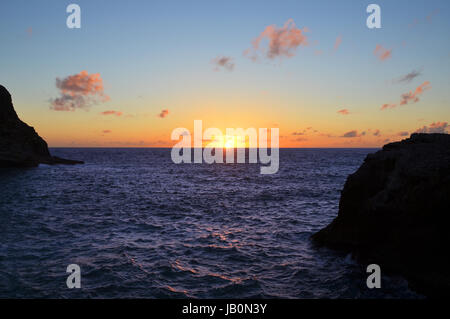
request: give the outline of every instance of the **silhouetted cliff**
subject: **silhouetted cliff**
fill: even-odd
[[[360,168],[348,177],[341,195],[338,216],[330,225],[313,235],[313,239],[316,243],[353,252],[362,262],[380,264],[381,269],[403,274],[409,281],[413,288],[429,296],[450,296],[450,260],[449,255],[450,233],[448,229],[450,220],[450,134],[412,134],[410,138],[402,141],[385,145],[383,149],[373,154],[369,154]]]
[[[6,88],[0,85],[0,167],[30,167],[39,165],[40,163],[51,164],[80,164],[84,162],[79,161],[67,160],[52,156],[48,149],[47,143],[38,135],[34,129],[20,120],[15,111],[12,103],[12,99],[10,94]]]

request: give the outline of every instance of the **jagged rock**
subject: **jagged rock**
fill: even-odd
[[[0,85],[0,167],[31,167],[39,165],[40,163],[51,164],[82,164],[82,161],[67,160],[51,156],[46,142],[38,135],[34,129],[20,120],[15,111],[12,103],[12,99],[10,94],[6,88]]]
[[[450,213],[450,134],[412,134],[410,138],[402,141],[385,145],[382,150],[368,155],[360,168],[348,177],[341,195],[338,216],[332,223],[311,237],[315,243],[352,252],[361,261],[378,264],[384,270],[404,275],[413,289],[428,296],[450,296],[450,260],[449,255],[450,233],[449,229]]]

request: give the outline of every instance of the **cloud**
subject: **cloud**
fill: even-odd
[[[429,81],[425,81],[420,85],[413,91],[408,92],[401,95],[401,99],[399,103],[397,104],[385,104],[381,106],[381,110],[391,109],[396,107],[400,105],[405,105],[409,103],[416,103],[420,100],[419,97],[421,95],[426,91],[430,89],[431,89],[430,83]]]
[[[56,81],[56,86],[60,92],[60,97],[51,100],[51,109],[58,111],[74,111],[77,109],[87,109],[93,105],[101,102],[105,102],[109,100],[108,96],[104,94],[103,81],[99,73],[90,74],[86,71],[81,71],[79,74],[71,75],[63,79],[57,78]]]
[[[107,134],[113,132],[110,130],[103,130],[102,133]]]
[[[402,100],[400,101],[400,105],[404,105],[409,103],[407,102],[410,102],[415,103],[419,101],[419,96],[425,91],[431,88],[430,83],[429,81],[425,81],[425,82],[418,86],[414,92],[410,91],[410,92],[402,94]]]
[[[421,75],[421,71],[418,71],[414,70],[409,73],[403,76],[396,80],[395,81],[395,82],[402,83],[410,83],[412,80]]]
[[[346,115],[350,114],[350,111],[347,109],[342,109],[336,112],[342,115]]]
[[[409,26],[408,24],[409,28],[412,28],[418,25],[419,23],[419,18],[418,20],[417,18],[413,20],[411,24],[410,22]]]
[[[394,108],[398,105],[396,104],[384,104],[381,106],[381,110],[390,109]]]
[[[347,138],[351,138],[358,137],[359,136],[356,130],[352,130],[352,131],[347,132],[343,135],[341,137]]]
[[[160,114],[157,115],[161,118],[164,118],[168,116],[169,112],[169,110],[167,109],[163,109],[165,110],[162,110]]]
[[[377,136],[377,137],[381,135],[381,131],[378,129],[377,129],[373,132],[373,136]]]
[[[296,27],[293,19],[288,19],[285,23],[283,27],[278,27],[274,25],[267,26],[263,32],[256,38],[252,42],[252,46],[248,49],[244,51],[244,55],[255,61],[258,59],[260,55],[271,60],[278,58],[289,58],[295,55],[296,49],[301,45],[305,46],[309,44],[305,33],[309,31],[307,28],[300,29]],[[268,41],[267,47],[263,46],[263,39]]]
[[[381,45],[377,44],[375,49],[374,51],[374,55],[381,61],[387,60],[387,59],[391,58],[392,49],[389,50],[385,48]]]
[[[432,23],[433,17],[439,13],[439,10],[435,10],[433,11],[425,17],[425,21],[423,22]],[[413,28],[420,24],[421,24],[421,20],[420,20],[416,18],[409,25],[410,28]]]
[[[297,136],[305,135],[305,131],[306,133],[305,129],[304,131],[293,132],[292,135]]]
[[[423,126],[423,127],[416,130],[415,133],[448,133],[449,126],[447,122],[434,122],[427,126]]]
[[[235,65],[234,61],[233,63],[233,58],[224,56],[219,56],[217,57],[211,61],[215,66],[214,70],[217,71],[219,71],[221,67],[222,68],[227,69],[225,70],[231,71],[234,69]]]
[[[435,10],[428,15],[427,16],[426,18],[427,22],[431,23],[434,16],[438,14],[439,12],[439,10]]]
[[[403,136],[401,137],[407,136],[410,134],[406,131],[402,131],[396,134],[399,136]]]
[[[26,31],[29,36],[32,36],[33,32],[33,31],[32,27],[29,27],[29,29],[28,27]]]
[[[337,51],[342,42],[342,37],[340,34],[336,39],[334,46],[334,51]]]
[[[99,113],[102,115],[111,115],[122,116],[123,113],[119,111],[109,110]]]

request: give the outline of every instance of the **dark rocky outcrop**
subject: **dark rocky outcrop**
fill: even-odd
[[[385,145],[382,150],[368,155],[360,168],[348,177],[341,195],[338,217],[329,225],[312,236],[315,243],[352,252],[360,261],[379,264],[381,269],[406,276],[413,289],[428,296],[450,296],[450,256],[450,134],[412,134],[410,138],[402,141]]]
[[[46,142],[38,135],[34,129],[20,120],[15,111],[12,103],[12,99],[10,94],[6,88],[0,85],[0,167],[31,167],[39,165],[40,163],[51,164],[81,164],[84,162],[62,159],[57,157],[51,156]]]

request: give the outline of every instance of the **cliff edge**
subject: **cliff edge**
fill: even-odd
[[[380,265],[381,269],[401,274],[406,277],[413,289],[428,296],[450,296],[449,252],[450,236],[449,226],[450,218],[450,134],[412,134],[409,139],[385,145],[380,151],[368,155],[359,169],[348,177],[341,195],[338,215],[329,225],[311,237],[315,243],[352,252],[359,260]]]
[[[40,163],[51,164],[82,164],[82,161],[68,160],[52,156],[48,149],[47,143],[38,135],[34,129],[19,119],[14,109],[11,96],[7,89],[0,85],[0,167],[31,167],[39,165]]]

